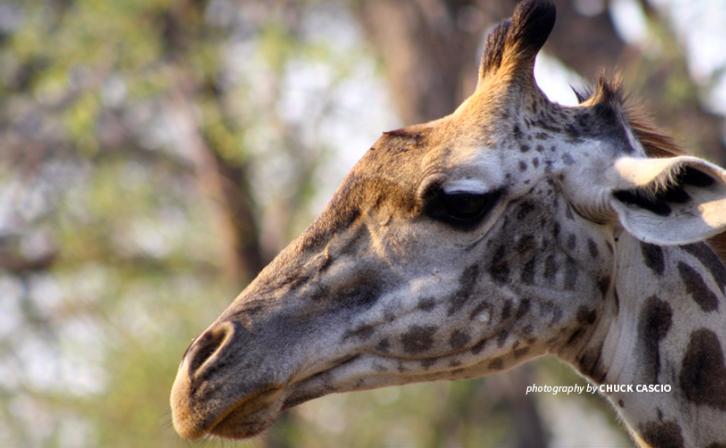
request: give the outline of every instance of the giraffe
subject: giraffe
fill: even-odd
[[[383,133],[343,181],[319,219],[282,251],[184,353],[171,393],[172,423],[182,437],[192,439],[211,434],[231,438],[252,437],[269,427],[281,411],[326,394],[426,381],[471,378],[500,372],[542,355],[556,356],[597,385],[656,385],[671,391],[650,393],[613,389],[602,390],[640,446],[726,446],[726,267],[706,242],[726,230],[726,170],[704,160],[683,154],[624,98],[620,83],[601,78],[576,107],[554,104],[539,90],[533,75],[534,60],[555,24],[555,9],[551,1],[525,0],[487,36],[475,92],[450,115],[433,121]]]

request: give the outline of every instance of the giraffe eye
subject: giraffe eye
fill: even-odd
[[[425,195],[424,213],[431,218],[448,224],[454,227],[464,230],[469,230],[477,226],[498,201],[502,193],[502,188],[489,192],[478,193],[470,192],[446,192],[439,188]]]

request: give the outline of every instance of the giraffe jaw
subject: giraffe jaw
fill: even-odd
[[[195,409],[184,384],[175,385],[172,397],[172,405],[174,425],[178,433],[185,439],[198,439],[206,435],[235,439],[250,438],[260,434],[272,425],[282,411],[319,397],[335,392],[342,392],[374,388],[451,377],[450,372],[439,372],[420,377],[382,372],[371,381],[369,367],[376,360],[389,358],[370,354],[360,354],[341,359],[328,368],[315,370],[292,377],[287,386],[271,386],[251,395],[247,395],[226,406],[215,409]],[[366,377],[370,379],[365,382],[361,379]]]
[[[406,373],[385,371],[372,375],[369,367],[377,361],[386,360],[390,361],[398,358],[366,353],[349,357],[327,369],[302,377],[298,380],[292,379],[289,385],[283,388],[273,389],[243,400],[231,406],[216,420],[214,425],[200,435],[206,433],[226,438],[240,439],[253,437],[261,433],[272,425],[282,411],[328,394],[363,390],[410,383],[448,379],[467,379],[482,376],[491,370],[483,366],[487,363],[481,362],[455,369],[421,372],[411,371]],[[421,362],[424,358],[410,361]]]

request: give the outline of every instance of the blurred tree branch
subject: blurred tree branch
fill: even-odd
[[[175,110],[183,124],[185,137],[181,141],[189,147],[184,151],[192,155],[200,187],[205,193],[215,214],[219,235],[223,242],[222,247],[226,253],[224,267],[229,278],[237,282],[254,277],[264,265],[264,259],[261,253],[257,227],[252,208],[252,200],[246,174],[247,167],[243,164],[234,164],[224,159],[208,145],[202,129],[198,125],[191,105],[194,88],[186,79],[180,79],[178,88],[171,100],[171,107]]]
[[[687,55],[682,42],[675,32],[674,27],[658,7],[645,0],[638,0],[649,23],[650,32],[659,38],[661,51],[656,55],[639,54],[635,49],[627,54],[626,76],[634,83],[634,91],[644,100],[648,110],[652,113],[661,127],[672,133],[688,152],[704,157],[722,166],[726,165],[726,142],[724,117],[709,110],[705,107],[702,100],[704,87],[698,85],[692,78],[689,72]]]
[[[385,67],[384,74],[388,82],[389,90],[403,122],[412,123],[430,120],[450,113],[475,84],[475,70],[472,66],[473,55],[480,42],[483,19],[474,1],[446,0],[374,0],[353,2],[353,11]]]

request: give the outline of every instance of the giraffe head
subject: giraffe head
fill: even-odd
[[[534,59],[555,24],[555,9],[549,1],[523,1],[517,7],[512,18],[499,25],[488,37],[476,91],[454,113],[438,120],[384,133],[346,178],[321,216],[256,278],[205,332],[195,339],[184,355],[171,395],[174,426],[183,437],[195,438],[209,433],[227,437],[249,437],[269,427],[281,410],[329,393],[432,380],[468,378],[503,369],[545,353],[559,353],[585,339],[599,321],[613,278],[614,242],[622,231],[648,242],[678,244],[704,239],[726,228],[726,175],[722,169],[695,157],[647,158],[642,145],[655,135],[624,105],[618,86],[601,80],[592,95],[574,108],[551,103],[537,86],[533,74]]]

